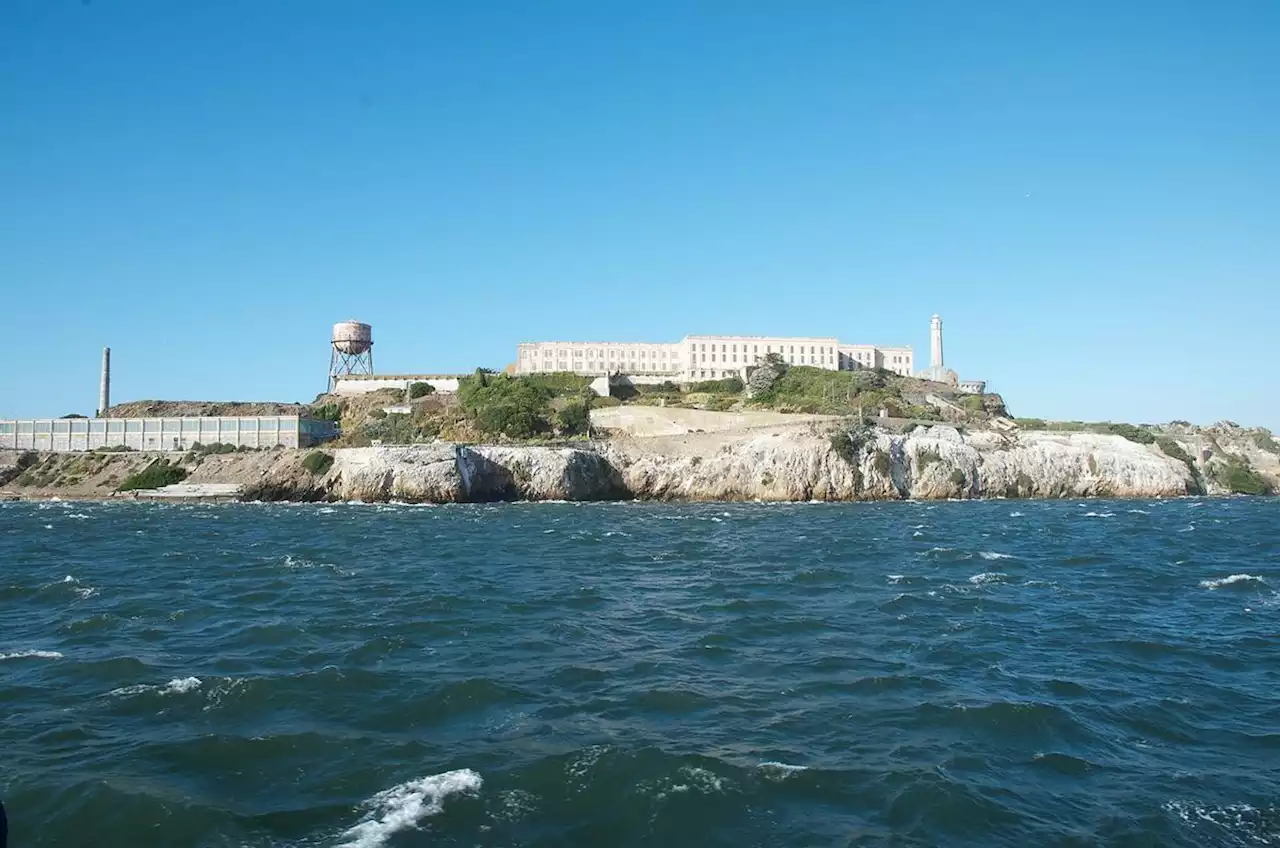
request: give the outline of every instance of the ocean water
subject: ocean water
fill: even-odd
[[[768,505],[518,504],[488,506],[0,504],[0,783],[15,846],[773,846],[862,845],[1280,846],[1280,500],[1172,500]]]

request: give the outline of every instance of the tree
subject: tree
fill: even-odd
[[[749,395],[753,397],[768,393],[789,368],[781,354],[775,353],[768,353],[759,365],[749,372],[746,382],[746,387]]]

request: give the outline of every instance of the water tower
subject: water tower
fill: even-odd
[[[332,392],[339,376],[355,374],[373,375],[372,347],[373,345],[371,325],[349,319],[334,325],[331,338],[331,360],[329,374],[328,391]]]

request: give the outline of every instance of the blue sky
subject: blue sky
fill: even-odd
[[[101,346],[113,347],[115,399],[309,400],[324,387],[330,324],[351,317],[373,324],[378,371],[450,371],[507,365],[522,339],[675,340],[687,333],[834,335],[847,342],[911,343],[924,364],[931,313],[945,316],[948,365],[1002,393],[1015,414],[1098,420],[1230,419],[1280,429],[1274,341],[1280,281],[1280,5],[1266,0],[1079,2],[567,2],[337,2],[333,0],[10,0],[0,4],[0,301],[11,354],[0,376],[0,417],[93,413]]]

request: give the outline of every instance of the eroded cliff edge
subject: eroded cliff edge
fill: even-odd
[[[309,472],[302,461],[310,451],[274,450],[166,460],[186,463],[187,483],[238,484],[245,500],[336,501],[451,503],[526,500],[828,501],[1008,497],[1160,497],[1223,493],[1211,473],[1213,460],[1203,461],[1189,435],[1178,458],[1154,444],[1140,444],[1117,435],[1041,432],[1003,433],[991,430],[968,433],[948,425],[919,427],[905,434],[835,421],[812,420],[801,423],[664,436],[620,437],[567,447],[427,445],[326,450],[333,463],[321,473]],[[21,497],[115,497],[116,483],[159,457],[138,453],[17,455],[0,453],[0,492]],[[1261,452],[1251,458],[1256,468],[1273,481],[1280,480],[1280,456]]]
[[[504,500],[547,500],[824,501],[1006,497],[1167,497],[1200,493],[1200,483],[1189,464],[1115,435],[1027,433],[1015,439],[989,432],[966,435],[949,426],[922,427],[907,435],[871,430],[852,440],[834,438],[831,428],[818,424],[756,429],[711,440],[662,438],[630,439],[594,443],[580,447],[475,447],[442,445],[333,450],[334,465],[319,478],[284,467],[245,492],[250,499],[396,501],[441,503]]]

